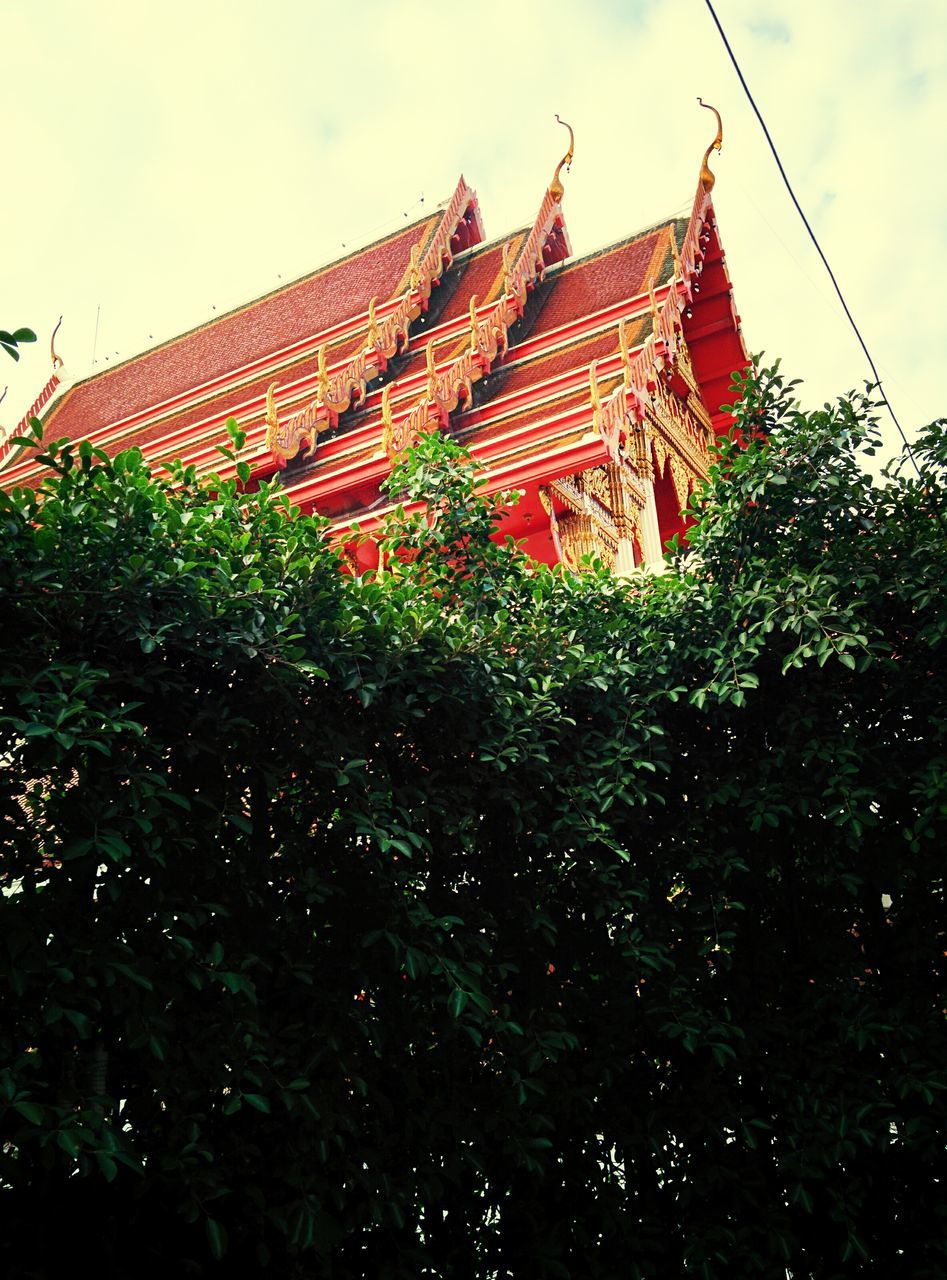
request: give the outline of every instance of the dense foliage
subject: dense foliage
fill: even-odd
[[[83,1258],[103,1277],[162,1275],[488,1280],[494,1277],[935,1277],[947,1274],[944,844],[945,832],[945,441],[932,427],[919,444],[927,489],[904,468],[872,481],[858,463],[876,432],[863,396],[804,415],[772,372],[748,384],[740,412],[743,448],[724,447],[686,553],[661,577],[572,576],[537,568],[494,539],[501,505],[477,496],[467,460],[449,441],[427,439],[396,472],[394,491],[431,500],[424,515],[392,518],[380,572],[355,577],[326,539],[324,522],[286,510],[278,490],[235,483],[156,479],[133,450],[110,461],[87,444],[47,446],[48,482],[0,497],[0,871],[0,1260],[8,1277],[51,1277]]]

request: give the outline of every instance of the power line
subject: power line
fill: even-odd
[[[710,0],[704,0],[735,70],[742,87],[759,123],[793,204],[828,274],[846,316],[860,344],[873,375],[879,393],[903,442],[907,453],[925,489],[927,485],[907,437],[884,390],[881,379],[871,355],[847,303],[834,273],[804,212],[793,190],[775,145],[760,111],[755,101],[719,19]]]

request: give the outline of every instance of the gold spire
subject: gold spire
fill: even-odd
[[[713,112],[717,121],[717,132],[715,138],[704,154],[700,175],[700,183],[707,192],[711,191],[715,182],[715,175],[709,167],[709,159],[711,152],[715,150],[719,153],[722,149],[723,133],[722,123],[720,115],[716,108],[704,102],[699,96],[697,100],[702,107]]]
[[[568,171],[571,167],[574,151],[574,134],[571,126],[559,117],[558,112],[555,117],[558,122],[569,130],[570,138],[570,143],[567,151],[558,165],[548,191],[556,201],[560,201],[564,193],[564,188],[560,178],[561,169],[565,166]]]
[[[62,315],[59,319],[52,332],[50,343],[50,350],[52,365],[54,370],[63,366],[63,361],[56,352],[54,346],[56,335],[62,323]]]

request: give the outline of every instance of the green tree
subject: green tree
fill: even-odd
[[[478,496],[466,455],[447,440],[427,438],[393,474],[392,492],[427,508],[389,520],[379,572],[354,577],[317,518],[300,515],[270,486],[197,479],[182,468],[165,484],[131,451],[111,460],[87,444],[46,446],[47,482],[0,497],[0,818],[3,847],[0,939],[0,1257],[9,1276],[51,1277],[80,1257],[109,1277],[167,1274],[390,1278],[942,1276],[947,1270],[945,1183],[945,632],[944,431],[932,427],[919,441],[927,487],[899,467],[872,481],[858,463],[877,438],[870,401],[857,395],[807,415],[772,370],[742,388],[739,447],[726,443],[696,512],[690,547],[662,577],[572,576],[535,567],[501,540],[503,503]]]
[[[0,330],[0,347],[15,361],[19,360],[18,346],[23,343],[36,341],[36,333],[28,328],[20,328],[13,332]]]

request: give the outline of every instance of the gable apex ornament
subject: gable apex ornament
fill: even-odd
[[[63,366],[63,360],[58,354],[55,349],[55,339],[62,322],[63,318],[61,315],[52,332],[50,342],[50,353],[53,370],[57,370]]]
[[[709,159],[711,152],[715,150],[719,153],[722,149],[723,135],[722,121],[719,113],[715,107],[705,102],[698,96],[697,101],[704,108],[713,112],[717,121],[717,132],[713,141],[707,149],[703,158],[700,174],[700,184],[706,192],[710,192],[713,188],[715,181],[715,176],[709,165]]]
[[[549,188],[550,195],[557,201],[561,200],[564,193],[564,188],[560,176],[563,167],[570,171],[574,153],[574,133],[572,127],[556,113],[555,119],[569,131],[570,141],[567,152],[557,166],[555,173]]]

